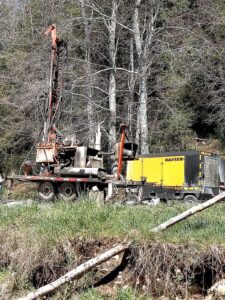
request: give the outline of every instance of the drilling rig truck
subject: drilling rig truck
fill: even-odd
[[[42,140],[37,143],[36,161],[34,164],[39,166],[39,173],[32,176],[33,163],[27,161],[23,165],[24,175],[7,176],[11,180],[18,180],[38,183],[39,196],[44,200],[49,201],[58,196],[66,200],[76,200],[80,194],[90,190],[103,191],[105,200],[110,200],[120,190],[126,190],[125,202],[138,203],[151,203],[155,199],[165,200],[176,199],[193,202],[210,198],[219,193],[224,186],[224,159],[218,155],[194,151],[161,153],[136,156],[138,145],[128,139],[125,123],[121,125],[121,137],[110,155],[114,155],[116,166],[112,175],[105,171],[103,159],[106,154],[101,151],[101,132],[99,124],[95,146],[90,147],[82,145],[73,138],[65,141],[57,127],[59,120],[59,108],[62,104],[63,75],[61,66],[65,45],[64,41],[58,38],[56,32],[56,27],[53,23],[45,32],[45,36],[51,34],[52,43],[49,85],[49,91],[46,103],[44,128]],[[121,175],[122,163],[127,160],[126,179]]]

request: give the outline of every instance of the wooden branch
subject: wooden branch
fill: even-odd
[[[130,242],[126,242],[118,245],[92,259],[91,259],[75,268],[53,282],[42,287],[38,289],[34,292],[29,293],[27,296],[17,299],[20,300],[33,300],[43,296],[53,291],[64,284],[70,282],[70,281],[80,277],[93,268],[106,261],[116,255],[124,251],[129,248],[131,243]]]
[[[211,206],[225,198],[225,192],[222,192],[222,193],[216,196],[211,199],[200,204],[191,208],[180,214],[175,217],[172,218],[156,227],[151,230],[152,232],[156,233],[164,230],[185,219]]]
[[[112,19],[112,16],[107,15],[101,11],[92,3],[92,5],[90,5],[87,3],[85,3],[85,6],[90,8],[101,15],[105,20],[110,20],[115,22],[123,28],[131,32],[133,32],[133,30],[127,26],[123,24],[117,20],[116,21],[113,17]]]
[[[80,265],[66,274],[59,278],[55,281],[40,288],[34,292],[29,293],[27,296],[17,299],[20,300],[33,300],[45,295],[53,291],[61,286],[66,283],[70,282],[70,281],[80,277],[95,267],[106,261],[116,255],[124,251],[130,247],[131,242],[123,242],[100,255]],[[172,218],[156,227],[151,230],[151,232],[155,233],[163,231],[168,228],[181,221],[199,212],[204,210],[225,198],[225,192],[222,193],[203,203],[193,207],[189,209],[177,216]]]

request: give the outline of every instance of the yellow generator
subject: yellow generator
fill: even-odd
[[[136,160],[127,162],[127,180],[138,183],[142,183],[143,187],[143,199],[150,199],[159,198],[164,200],[175,199],[183,199],[187,202],[193,202],[199,199],[208,199],[215,195],[217,195],[224,186],[224,160],[219,155],[196,151],[186,151],[184,152],[174,152],[140,155]]]

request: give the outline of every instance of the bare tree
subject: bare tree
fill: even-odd
[[[150,67],[152,62],[152,58],[150,56],[151,51],[150,50],[153,44],[153,38],[155,33],[156,27],[155,22],[157,18],[159,10],[160,1],[152,0],[147,0],[149,7],[145,12],[140,18],[140,9],[142,0],[135,0],[135,4],[133,18],[133,22],[134,38],[137,52],[138,56],[138,64],[140,77],[139,88],[139,107],[137,117],[137,123],[136,140],[139,144],[140,141],[140,147],[141,153],[148,153],[149,149],[148,142],[148,126],[147,113],[148,91],[147,83],[148,73]]]
[[[117,11],[118,7],[117,0],[113,0],[112,2],[111,13],[111,17],[109,20],[105,19],[105,22],[108,29],[109,39],[109,56],[110,64],[111,70],[110,68],[109,89],[109,107],[110,111],[109,132],[109,148],[112,149],[116,142],[116,55],[117,51],[116,46],[116,23]]]
[[[80,0],[81,12],[85,28],[85,37],[84,41],[85,47],[84,45],[85,51],[85,57],[86,79],[85,90],[86,95],[89,100],[87,103],[88,125],[89,129],[88,133],[89,137],[89,145],[93,146],[94,144],[95,130],[95,124],[93,108],[93,87],[93,83],[91,67],[91,60],[90,53],[91,49],[90,46],[90,42],[92,23],[93,11],[91,10],[90,16],[87,16],[86,11],[86,9],[84,5],[84,0]]]
[[[128,84],[129,88],[128,110],[128,118],[129,130],[132,136],[133,136],[133,127],[134,119],[133,121],[134,115],[134,110],[133,112],[134,107],[134,103],[135,87],[136,79],[134,61],[134,41],[132,36],[130,39],[130,76]]]

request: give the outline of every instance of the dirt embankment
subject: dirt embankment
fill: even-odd
[[[127,286],[137,289],[141,294],[150,295],[154,298],[166,296],[170,299],[203,299],[212,285],[219,280],[224,277],[225,261],[225,248],[213,247],[206,250],[202,250],[192,246],[177,246],[170,244],[154,243],[152,244],[132,245],[131,249],[120,255],[97,267],[78,281],[71,283],[67,289],[67,294],[76,295],[89,288],[94,287],[104,294],[108,295],[109,299],[113,299],[117,289]],[[119,242],[117,239],[106,239],[102,240],[94,239],[83,239],[69,240],[59,245],[52,248],[43,247],[37,244],[35,246],[24,244],[22,240],[4,240],[1,236],[0,253],[0,267],[10,271],[7,291],[2,294],[1,299],[13,299],[14,295],[24,294],[28,289],[40,287],[58,278],[76,266],[97,255],[103,252]],[[55,295],[49,295],[50,298]]]

